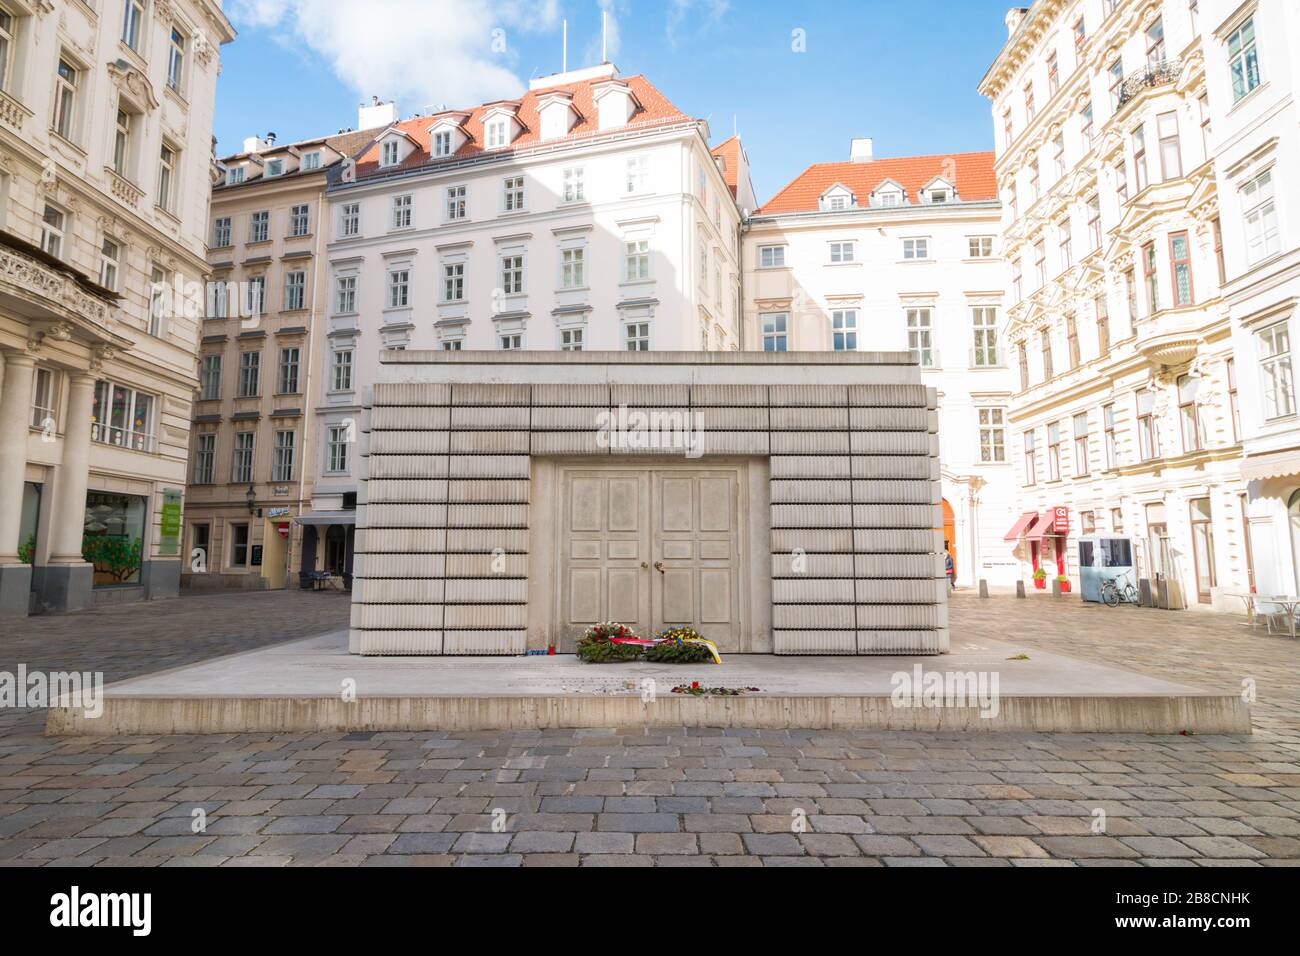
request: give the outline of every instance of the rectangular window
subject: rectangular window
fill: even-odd
[[[1006,461],[1005,436],[1005,410],[1000,407],[977,409],[978,420],[981,463],[1000,463]]]
[[[446,203],[446,216],[448,221],[457,221],[467,218],[467,187],[463,185],[447,187],[445,191]],[[409,212],[406,218],[405,225],[410,225]],[[409,203],[410,197],[405,197]]]
[[[253,460],[255,435],[253,431],[235,432],[232,462],[232,482],[239,483],[251,482],[253,473]]]
[[[650,347],[650,323],[645,321],[626,323],[624,327],[625,339],[625,350],[632,351],[648,351]]]
[[[66,217],[64,212],[51,204],[47,202],[44,207],[41,230],[41,247],[44,252],[56,258],[61,258],[64,236]]]
[[[144,8],[141,0],[126,0],[124,7],[121,41],[132,49],[139,52],[141,35],[144,16]]]
[[[1295,411],[1295,397],[1293,375],[1289,344],[1289,319],[1261,330],[1257,335],[1259,359],[1265,419],[1270,420],[1291,416]]]
[[[335,313],[340,314],[349,314],[357,312],[357,276],[353,275],[335,277]]]
[[[1027,120],[1027,124],[1033,120],[1036,115],[1036,108],[1034,96],[1034,91],[1032,82],[1025,84],[1023,91],[1024,101],[1024,106]]]
[[[1139,454],[1142,461],[1154,460],[1160,456],[1160,444],[1158,430],[1154,415],[1155,403],[1155,394],[1150,389],[1139,389],[1136,394],[1137,417],[1139,446]]]
[[[219,399],[221,394],[221,383],[223,363],[223,356],[219,354],[208,354],[203,356],[202,362],[200,400],[209,401]]]
[[[299,392],[299,373],[301,354],[299,347],[286,347],[279,350],[278,394],[293,394]]]
[[[1107,69],[1112,112],[1118,110],[1121,102],[1121,97],[1124,80],[1124,71],[1122,58],[1116,58]]]
[[[759,268],[771,268],[784,267],[786,249],[785,245],[772,245],[770,246],[760,246],[759,251]]]
[[[561,250],[561,288],[566,289],[582,288],[586,285],[585,274],[585,250],[579,247]]]
[[[850,263],[855,261],[856,257],[856,246],[855,242],[849,241],[843,242],[830,242],[830,259],[831,263]]]
[[[1179,131],[1176,111],[1160,114],[1157,118],[1157,124],[1162,174],[1162,179],[1166,181],[1173,179],[1181,178],[1183,174]]]
[[[1146,35],[1147,49],[1146,53],[1148,69],[1156,69],[1162,66],[1166,58],[1165,34],[1162,19],[1158,18],[1147,30]]]
[[[1099,250],[1102,243],[1101,204],[1099,195],[1093,194],[1087,201],[1087,225],[1091,251]]]
[[[1145,130],[1143,126],[1138,126],[1132,133],[1132,145],[1135,174],[1135,183],[1136,189],[1139,193],[1146,188],[1148,183],[1148,171],[1146,157],[1146,151]]]
[[[1188,306],[1194,303],[1194,291],[1188,234],[1186,231],[1172,234],[1169,237],[1175,307]]]
[[[1030,385],[1030,376],[1027,349],[1024,344],[1020,344],[1017,348],[1020,379],[1020,387],[1021,391],[1027,390]]]
[[[300,169],[305,172],[316,170],[320,168],[321,159],[321,155],[319,151],[311,151],[303,154]]]
[[[360,232],[360,203],[344,203],[341,208],[340,225],[340,235],[345,238],[358,236]]]
[[[1057,55],[1055,51],[1049,54],[1047,61],[1049,96],[1054,96],[1059,89],[1059,67]]]
[[[1122,158],[1114,168],[1114,175],[1116,191],[1118,202],[1121,207],[1125,206],[1128,202],[1129,196],[1129,188],[1127,172],[1127,164]]]
[[[1105,292],[1096,296],[1094,300],[1094,315],[1098,346],[1098,356],[1103,357],[1108,355],[1110,351],[1110,334],[1108,304]]]
[[[1071,220],[1067,218],[1057,225],[1059,248],[1060,263],[1062,270],[1068,269],[1073,265],[1072,244],[1072,225]]]
[[[507,333],[499,335],[499,348],[502,350],[517,350],[522,349],[522,333]]]
[[[1091,103],[1089,101],[1080,112],[1080,120],[1081,134],[1086,150],[1092,146],[1094,139],[1094,111]]]
[[[216,435],[212,433],[205,433],[196,435],[196,441],[193,474],[193,483],[206,485],[214,483],[215,449]]]
[[[252,316],[262,315],[265,310],[265,286],[266,280],[265,276],[254,276],[247,279],[245,308],[247,315]],[[161,272],[159,271],[154,280],[156,284],[162,280]],[[157,315],[157,309],[153,313]]]
[[[434,132],[432,138],[434,157],[446,157],[451,155],[451,132],[447,130]],[[396,162],[396,145],[394,142],[393,147],[394,157],[392,162]]]
[[[831,311],[833,342],[833,350],[838,351],[857,351],[858,310],[854,309],[843,309]]]
[[[763,349],[767,352],[787,352],[787,335],[788,313],[767,313],[760,316],[763,338]]]
[[[1085,476],[1089,474],[1089,424],[1087,412],[1083,412],[1075,415],[1073,419],[1074,451],[1074,476]]]
[[[919,366],[923,368],[934,368],[937,364],[937,354],[932,342],[932,310],[928,308],[906,309],[906,316],[908,340],[908,348],[916,358]]]
[[[12,75],[15,41],[15,24],[13,16],[4,9],[0,7],[0,91],[9,89]]]
[[[650,262],[649,241],[644,239],[625,242],[625,264],[624,277],[625,281],[636,281],[648,279],[650,275]]]
[[[231,216],[223,216],[214,220],[213,225],[213,248],[223,248],[231,246],[232,242]]]
[[[406,308],[409,304],[410,271],[406,269],[396,269],[388,272],[387,296],[387,308]]]
[[[1192,552],[1196,581],[1198,602],[1203,603],[1211,603],[1212,593],[1217,584],[1214,553],[1214,543],[1211,500],[1207,498],[1199,498],[1189,501]]]
[[[463,301],[465,297],[465,279],[466,265],[461,262],[443,264],[443,302],[454,302]]]
[[[1065,142],[1064,133],[1060,133],[1053,141],[1053,155],[1055,174],[1058,180],[1064,176],[1067,170],[1065,155]]]
[[[1252,16],[1228,37],[1227,49],[1234,102],[1239,100],[1260,85],[1260,76],[1254,24]]]
[[[580,328],[578,329],[567,329],[561,330],[560,337],[560,351],[583,351],[584,335],[584,330]]]
[[[1004,143],[1006,147],[1010,147],[1014,140],[1014,129],[1012,115],[1012,111],[1008,109],[1004,111],[1003,118]]]
[[[116,241],[106,238],[102,241],[101,252],[99,283],[105,288],[113,291],[117,290],[120,261],[120,247]]]
[[[254,211],[250,217],[250,226],[249,243],[266,242],[269,238],[269,210]]]
[[[1212,220],[1212,229],[1213,241],[1218,273],[1218,280],[1221,288],[1226,283],[1226,267],[1225,263],[1221,219],[1217,217]]]
[[[329,425],[326,431],[326,458],[325,467],[327,472],[335,474],[348,472],[348,445],[349,429],[347,425]]]
[[[352,391],[352,381],[353,353],[351,349],[339,349],[333,351],[331,366],[331,391]]]
[[[976,367],[1001,367],[997,335],[997,308],[990,306],[977,306],[972,308],[972,320],[974,345],[972,359],[972,364]]]
[[[409,228],[412,224],[413,197],[409,194],[392,197],[392,209],[391,228],[395,230]],[[463,200],[464,193],[464,187],[459,187]],[[456,187],[452,187],[448,191],[449,197]],[[461,207],[463,215],[463,201]]]
[[[629,157],[626,163],[626,193],[630,195],[648,192],[649,184],[649,158],[645,156]]]
[[[1012,263],[1012,290],[1014,302],[1020,302],[1023,298],[1023,257],[1017,257]]]
[[[1083,53],[1083,49],[1086,43],[1087,37],[1086,27],[1084,17],[1080,15],[1073,25],[1073,33],[1074,47],[1076,55],[1076,66],[1082,63]]]
[[[994,240],[993,236],[984,236],[980,237],[968,237],[968,254],[969,258],[990,258],[993,256]]]
[[[249,525],[243,522],[230,524],[231,546],[230,563],[231,567],[246,567],[248,563],[249,539]]]
[[[153,452],[156,400],[154,396],[114,382],[100,380],[96,382],[92,416],[91,440],[144,452]]]
[[[74,138],[75,130],[78,86],[80,77],[79,72],[64,59],[59,59],[57,69],[54,98],[53,129],[63,138],[70,141]]]
[[[1103,418],[1105,466],[1108,470],[1116,467],[1118,463],[1118,457],[1115,427],[1115,405],[1107,404],[1102,408]]]
[[[385,167],[396,165],[399,161],[399,145],[397,139],[388,139],[381,144],[381,153],[380,166]],[[437,136],[442,134],[435,134],[435,142],[437,142]]]
[[[42,429],[49,437],[53,437],[56,424],[55,407],[56,396],[55,387],[55,373],[49,368],[36,368],[34,375],[34,384],[30,425],[34,428]]]
[[[1023,432],[1024,466],[1024,485],[1028,487],[1036,485],[1036,433],[1033,429]]]
[[[290,211],[290,237],[299,237],[307,235],[309,230],[309,206],[305,204],[295,204]]]
[[[500,257],[501,270],[502,292],[507,295],[519,294],[523,292],[524,258],[522,254],[511,254]]]
[[[1054,369],[1053,352],[1051,336],[1049,330],[1045,329],[1040,332],[1040,347],[1042,358],[1044,377],[1044,381],[1048,381],[1054,377]]]
[[[1235,374],[1235,359],[1230,358],[1225,361],[1225,372],[1227,381],[1232,432],[1234,442],[1240,441],[1240,416],[1237,386]]]
[[[1047,280],[1046,263],[1045,240],[1040,240],[1034,244],[1035,266],[1037,281],[1037,288],[1041,288],[1046,285]]]
[[[581,202],[585,200],[584,169],[581,166],[563,170],[562,179],[563,179],[562,194],[563,202],[568,203]]]
[[[1182,375],[1177,378],[1176,385],[1178,393],[1180,430],[1182,435],[1184,453],[1199,451],[1204,445],[1199,411],[1196,398],[1199,388],[1199,377],[1192,375]]]
[[[519,212],[524,210],[524,201],[525,197],[523,176],[506,177],[503,182],[503,211],[508,212]]]
[[[1113,508],[1111,511],[1111,529],[1113,534],[1119,535],[1123,533],[1124,528],[1123,513],[1121,508]]]
[[[929,258],[928,251],[928,238],[907,238],[903,240],[903,258],[906,260],[923,260]]]
[[[243,166],[235,166],[226,170],[226,185],[236,185],[244,182],[245,178],[245,170]]]
[[[113,160],[113,169],[120,176],[126,177],[128,173],[127,167],[130,157],[133,128],[133,115],[119,104],[116,114]]]
[[[1265,171],[1246,184],[1242,189],[1242,205],[1246,229],[1247,256],[1252,265],[1280,252],[1280,236],[1274,198],[1274,190],[1271,169]]]
[[[284,300],[283,309],[287,311],[302,310],[305,306],[305,271],[293,271],[285,274]]]
[[[1160,306],[1158,282],[1157,255],[1154,243],[1147,243],[1142,250],[1142,257],[1147,300],[1148,316],[1160,311]]]
[[[506,145],[508,137],[507,132],[508,126],[508,122],[504,120],[497,120],[487,124],[486,129],[486,147],[490,149],[498,148]]]
[[[207,292],[208,306],[207,315],[211,318],[229,318],[229,301],[230,289],[227,281],[217,278],[208,284]]]
[[[1081,361],[1081,354],[1076,317],[1072,314],[1065,317],[1069,366],[1071,370],[1077,368]]]
[[[1130,330],[1136,324],[1138,317],[1138,296],[1135,270],[1127,269],[1124,274],[1127,309]]]
[[[284,430],[275,432],[275,440],[272,473],[272,481],[279,482],[288,482],[293,480],[295,453],[295,432],[290,430]]]
[[[240,369],[238,397],[254,397],[260,394],[260,351],[242,351],[240,355]]]
[[[1047,460],[1049,481],[1059,481],[1061,477],[1062,449],[1061,428],[1059,423],[1052,423],[1047,426],[1048,436],[1048,451]]]

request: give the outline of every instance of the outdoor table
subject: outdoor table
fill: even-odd
[[[1300,597],[1293,595],[1273,595],[1265,597],[1257,598],[1258,603],[1275,604],[1286,608],[1290,635],[1292,639],[1296,639],[1296,612],[1300,605]]]
[[[1253,627],[1257,626],[1256,607],[1256,594],[1249,592],[1228,592],[1226,596],[1235,597],[1244,601],[1247,618],[1247,626]]]

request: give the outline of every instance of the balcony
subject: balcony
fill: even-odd
[[[1175,83],[1183,67],[1180,59],[1160,61],[1128,76],[1119,88],[1117,109],[1121,109],[1130,101],[1143,91]]]

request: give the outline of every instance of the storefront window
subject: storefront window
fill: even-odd
[[[31,482],[24,483],[20,515],[17,553],[22,563],[33,564],[38,530],[42,485]]]
[[[91,491],[87,494],[82,552],[83,558],[94,566],[93,581],[95,588],[139,583],[142,558],[144,529],[147,501],[144,497]]]

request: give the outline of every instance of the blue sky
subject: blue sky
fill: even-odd
[[[561,69],[561,21],[568,19],[569,68],[600,62],[601,11],[609,12],[609,56],[625,74],[644,73],[684,112],[709,119],[715,143],[731,134],[734,116],[751,161],[756,192],[762,202],[812,162],[846,160],[852,136],[873,136],[877,157],[990,149],[994,133],[988,104],[975,88],[1007,35],[1003,19],[1010,0],[808,0],[799,4],[766,0],[227,0],[226,8],[240,35],[224,49],[215,123],[219,153],[236,152],[245,136],[275,131],[282,142],[329,133],[356,124],[356,104],[372,95],[396,99],[403,118],[438,104],[459,108],[522,92],[529,78]],[[801,30],[805,52],[794,51]]]

